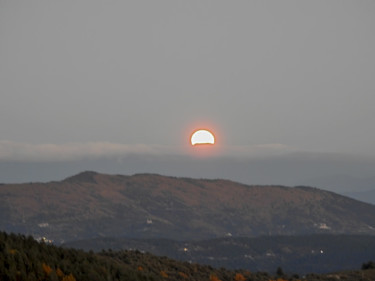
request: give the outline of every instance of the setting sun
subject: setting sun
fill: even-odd
[[[211,145],[215,144],[215,138],[213,134],[209,131],[204,129],[201,129],[194,132],[191,137],[191,143],[193,146],[198,145],[207,144]]]

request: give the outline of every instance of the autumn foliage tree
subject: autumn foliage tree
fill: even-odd
[[[245,281],[246,279],[244,275],[240,273],[236,273],[234,279],[236,281]]]
[[[212,274],[210,275],[210,279],[208,280],[213,281],[221,281],[216,275]]]

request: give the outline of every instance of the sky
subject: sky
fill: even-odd
[[[0,167],[0,182],[43,180],[66,176],[72,171],[66,168],[75,161],[77,169],[93,168],[108,172],[160,172],[171,175],[205,176],[191,172],[193,165],[214,159],[195,158],[188,142],[194,128],[209,128],[215,133],[217,141],[216,164],[226,166],[226,176],[235,180],[239,177],[234,170],[240,161],[245,170],[258,160],[257,165],[266,159],[279,158],[264,167],[263,172],[278,170],[270,167],[284,156],[285,160],[298,159],[327,163],[325,169],[333,173],[309,174],[304,178],[325,177],[335,174],[363,178],[371,176],[375,164],[375,78],[375,1],[219,1],[101,1],[93,0],[71,1],[16,1],[0,0]],[[279,177],[280,172],[270,172],[267,178],[255,177],[257,183],[292,183],[305,181],[295,176],[292,169]],[[177,163],[190,162],[190,166],[176,171]],[[137,165],[133,158],[152,159]],[[340,170],[342,158],[351,163]],[[222,175],[219,167],[216,173],[207,173],[208,177]],[[57,165],[55,170],[36,169],[40,166],[51,167]],[[118,162],[127,163],[126,167],[116,168]],[[245,178],[246,183],[252,183],[252,178]],[[307,165],[306,170],[314,169]]]

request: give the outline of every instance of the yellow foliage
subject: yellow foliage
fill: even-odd
[[[71,274],[68,275],[63,277],[62,281],[76,281],[75,277]]]
[[[178,274],[185,279],[188,279],[188,275],[182,272],[179,272]]]
[[[63,276],[64,278],[64,274],[60,268],[57,268],[56,272],[57,276],[61,279]]]
[[[164,278],[168,278],[168,274],[164,271],[160,271],[160,275]]]
[[[215,275],[211,274],[210,277],[210,281],[222,281]]]
[[[50,266],[44,263],[42,263],[42,266],[43,270],[48,277],[53,270]]]
[[[15,249],[10,249],[9,252],[10,254],[15,255],[17,252],[17,250]]]
[[[235,277],[234,278],[235,281],[244,281],[247,279],[240,273],[236,273]]]

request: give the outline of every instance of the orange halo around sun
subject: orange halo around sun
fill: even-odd
[[[201,145],[214,145],[215,143],[215,137],[213,133],[208,130],[204,129],[200,129],[195,131],[194,132],[191,136],[191,140],[190,138],[191,144],[192,146]]]

